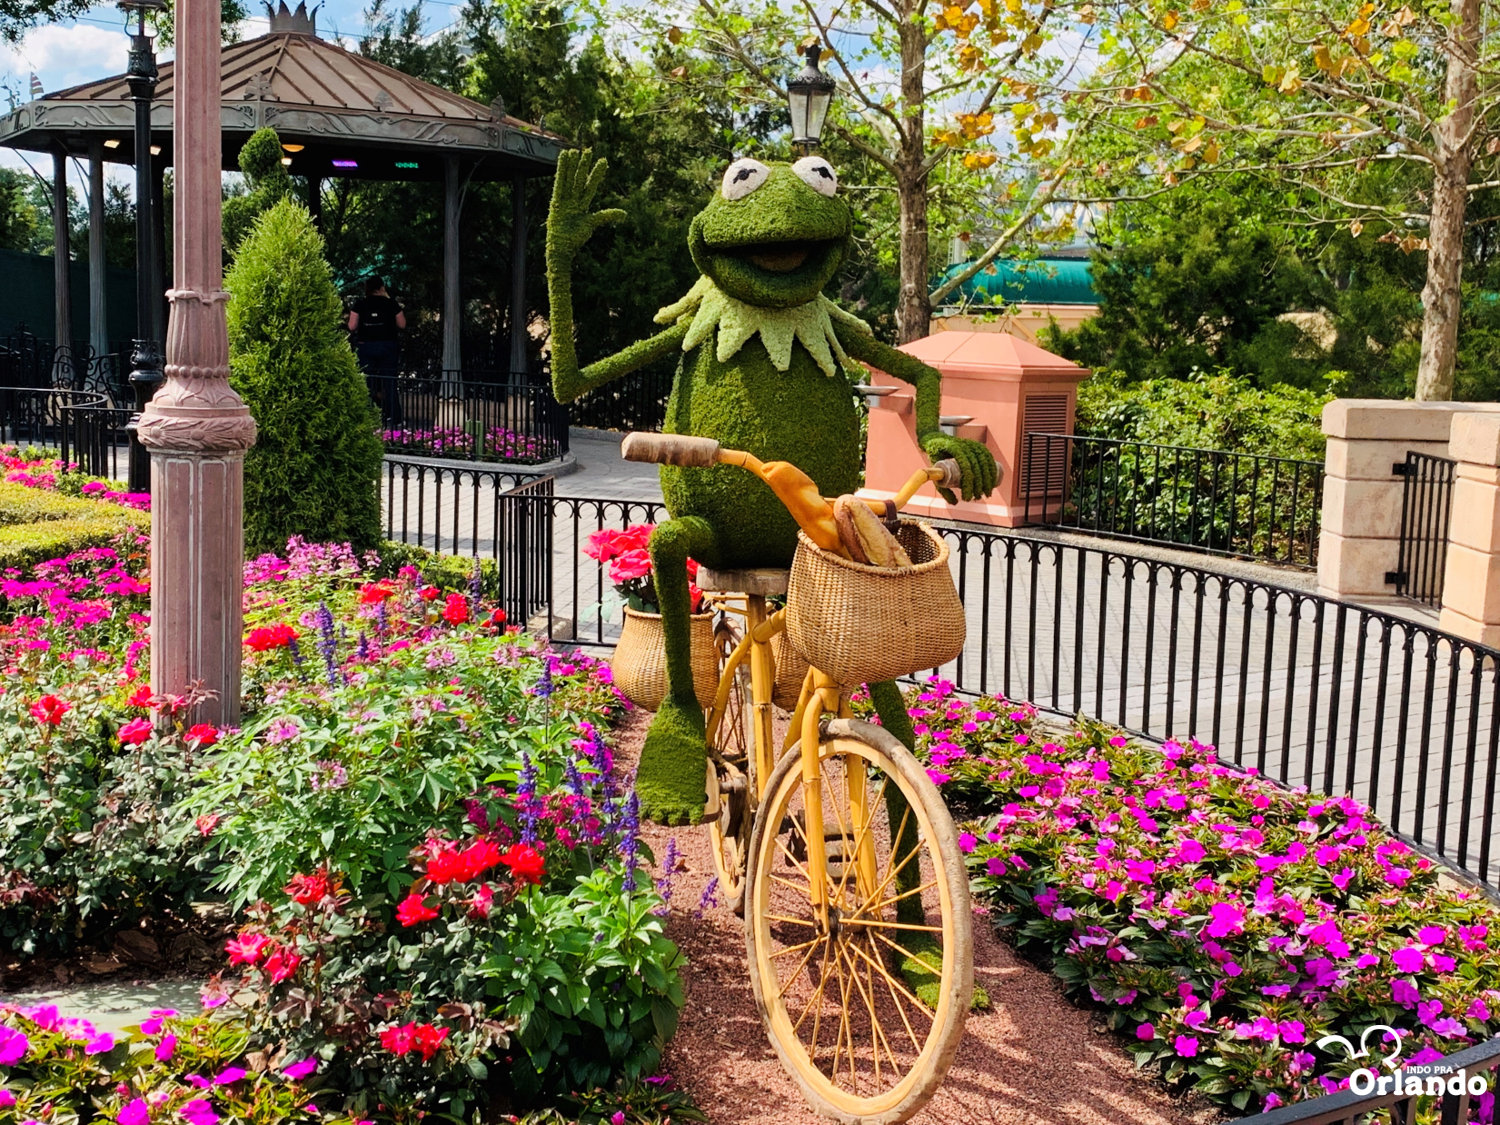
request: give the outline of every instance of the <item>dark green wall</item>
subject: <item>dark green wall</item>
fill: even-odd
[[[12,332],[22,321],[38,338],[51,339],[54,334],[54,258],[0,249],[0,335]],[[127,342],[135,335],[135,271],[111,267],[106,272],[106,297],[109,337],[112,344]],[[70,262],[71,326],[73,340],[88,341],[90,324],[88,266],[87,261]]]

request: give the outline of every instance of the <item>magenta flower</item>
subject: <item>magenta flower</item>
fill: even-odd
[[[141,1022],[140,1029],[143,1034],[150,1035],[158,1034],[162,1029],[165,1019],[178,1015],[177,1010],[167,1009],[151,1010],[149,1018]]]
[[[1435,925],[1429,925],[1418,930],[1417,939],[1422,945],[1433,946],[1441,945],[1448,937],[1446,927]]]
[[[1180,1035],[1174,1039],[1174,1047],[1178,1055],[1182,1057],[1196,1057],[1199,1047],[1199,1042],[1196,1037]]]
[[[1420,1002],[1420,994],[1414,983],[1405,979],[1399,978],[1392,981],[1392,998],[1394,1002],[1409,1009],[1413,1007]]]
[[[1425,959],[1423,951],[1415,947],[1407,947],[1392,951],[1391,958],[1398,971],[1409,974],[1415,974],[1422,970]]]
[[[212,1079],[212,1085],[228,1085],[245,1078],[248,1071],[238,1067],[228,1067]]]
[[[144,1099],[137,1097],[124,1106],[119,1113],[117,1119],[118,1125],[148,1125],[149,1119],[149,1108]]]
[[[1209,914],[1210,921],[1203,931],[1208,937],[1221,938],[1243,933],[1244,908],[1236,903],[1215,903],[1210,907]]]
[[[1465,1018],[1487,1021],[1490,1019],[1490,1012],[1488,1007],[1482,999],[1476,998],[1471,1003],[1465,1013]]]
[[[158,1062],[169,1062],[174,1055],[177,1043],[177,1036],[170,1034],[166,1034],[155,1048],[154,1054]]]
[[[115,1041],[112,1033],[104,1032],[90,1037],[86,1042],[84,1050],[86,1055],[93,1055],[106,1053],[113,1049]]]
[[[1136,1030],[1136,1037],[1142,1041],[1152,1041],[1155,1037],[1155,1029],[1153,1023],[1148,1022],[1140,1024]]]
[[[0,1066],[14,1066],[24,1058],[29,1048],[29,1040],[24,1032],[0,1024]]]
[[[211,1101],[201,1098],[196,1098],[184,1104],[179,1111],[184,1120],[190,1125],[215,1125],[219,1120],[219,1115],[214,1111]]]
[[[314,1058],[309,1058],[283,1067],[282,1072],[286,1077],[295,1080],[299,1080],[315,1072],[318,1066],[318,1060]]]

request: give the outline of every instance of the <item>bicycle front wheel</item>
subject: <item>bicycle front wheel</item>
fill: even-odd
[[[767,786],[751,840],[746,912],[747,951],[756,999],[774,1049],[814,1109],[847,1125],[886,1125],[908,1119],[934,1094],[957,1050],[973,989],[972,919],[966,871],[950,814],[914,756],[889,733],[869,723],[842,719],[829,722],[819,748],[821,823],[812,827],[800,747],[783,756]],[[809,856],[811,847],[824,849],[826,912],[816,905]]]

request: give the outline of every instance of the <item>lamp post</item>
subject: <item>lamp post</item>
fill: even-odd
[[[821,45],[814,43],[805,49],[806,67],[786,85],[792,122],[793,142],[808,156],[818,145],[826,118],[836,87],[835,81],[820,70],[818,64],[823,51]]]
[[[165,10],[163,0],[121,0],[120,7],[136,18],[126,77],[135,112],[134,131],[136,222],[136,298],[137,336],[134,340],[128,379],[134,395],[135,414],[127,425],[130,443],[128,480],[131,492],[147,492],[150,487],[150,459],[137,434],[142,412],[164,380],[160,344],[154,337],[153,325],[161,295],[152,288],[156,272],[154,256],[153,167],[151,156],[151,106],[159,75],[151,37],[146,24],[147,13]]]

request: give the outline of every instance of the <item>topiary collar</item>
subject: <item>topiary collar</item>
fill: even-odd
[[[682,344],[685,352],[708,340],[718,328],[716,356],[721,363],[730,359],[758,332],[775,369],[783,373],[789,370],[794,341],[800,341],[826,376],[834,377],[849,360],[835,333],[835,321],[870,335],[870,326],[820,294],[815,299],[789,308],[767,308],[749,304],[725,294],[707,277],[702,275],[686,296],[656,313],[655,322],[670,325],[691,316],[691,324]]]

